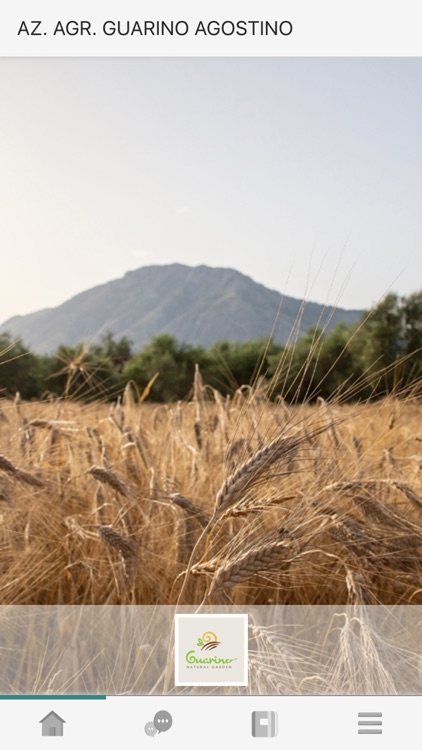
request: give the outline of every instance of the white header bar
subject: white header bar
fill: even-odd
[[[399,3],[386,0],[256,0],[209,0],[199,3],[194,0],[156,0],[145,2],[126,0],[99,2],[95,0],[77,0],[58,3],[54,0],[19,0],[0,9],[0,56],[108,56],[262,56],[422,56],[422,23],[419,3],[415,0],[403,0]]]

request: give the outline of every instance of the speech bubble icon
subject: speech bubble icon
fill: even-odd
[[[145,733],[149,736],[150,736],[154,737],[158,730],[153,722],[148,722],[145,726]]]
[[[154,725],[158,732],[161,733],[167,731],[171,728],[172,724],[172,717],[170,713],[164,710],[163,710],[156,713],[154,717]]]

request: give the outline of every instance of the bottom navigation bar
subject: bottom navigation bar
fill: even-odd
[[[380,742],[385,749],[396,750],[397,744],[412,740],[419,731],[418,719],[422,706],[422,696],[247,696],[178,695],[174,696],[106,696],[50,696],[4,696],[0,703],[0,715],[3,742],[10,747],[45,747],[45,737],[60,737],[61,747],[92,748],[94,742],[105,748],[115,748],[117,743],[145,747],[154,743],[175,747],[208,749],[236,742],[243,748],[266,746],[273,740],[288,747],[298,746],[313,747],[316,742],[324,743],[324,750],[343,748],[373,747]]]

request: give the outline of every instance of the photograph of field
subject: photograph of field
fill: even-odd
[[[422,514],[420,403],[411,396],[358,405],[318,403],[304,406],[270,402],[259,388],[242,388],[230,399],[205,389],[197,370],[192,400],[169,405],[139,404],[130,384],[119,403],[87,405],[57,400],[50,403],[2,403],[0,434],[4,452],[0,457],[1,536],[0,593],[2,604],[381,604],[422,604],[421,582]]]
[[[3,60],[0,75],[10,105],[5,118],[7,148],[1,183],[4,291],[0,300],[0,605],[382,605],[422,603],[421,371],[420,162],[420,60],[358,60],[230,59]]]
[[[0,301],[0,694],[331,694],[419,694],[421,689],[420,610],[422,603],[422,424],[421,107],[422,63],[420,59],[333,58],[15,59],[0,61],[0,83],[5,101],[0,182],[2,277]],[[247,613],[250,681],[242,687],[175,686],[173,642],[175,613]]]

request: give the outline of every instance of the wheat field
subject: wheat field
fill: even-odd
[[[197,371],[192,399],[168,405],[141,404],[130,384],[117,402],[84,404],[59,399],[42,403],[0,401],[0,604],[14,604],[416,604],[422,604],[422,405],[410,396],[362,404],[319,403],[289,406],[281,400],[271,402],[261,387],[239,389],[231,399],[203,386]]]

